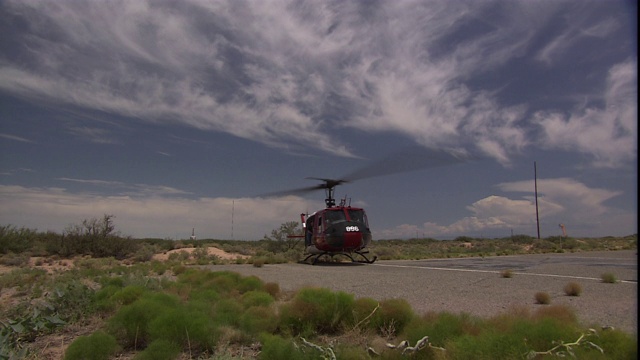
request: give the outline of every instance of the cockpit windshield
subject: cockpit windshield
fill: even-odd
[[[366,225],[368,225],[365,212],[361,209],[356,210],[354,209],[347,209],[348,212],[350,220],[353,221],[360,222]]]
[[[346,221],[346,217],[343,211],[341,210],[337,210],[339,211],[326,211],[325,213],[325,217],[326,221],[328,224],[332,224],[337,222]]]

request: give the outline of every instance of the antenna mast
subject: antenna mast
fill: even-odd
[[[537,168],[535,160],[534,163],[534,178],[535,198],[536,214],[537,234],[537,238],[540,239],[540,227],[539,220],[538,201],[537,180]]]

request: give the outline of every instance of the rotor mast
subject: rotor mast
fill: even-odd
[[[309,178],[312,179],[320,180],[325,183],[317,186],[317,188],[325,189],[326,198],[325,203],[327,208],[335,207],[334,191],[335,187],[343,183],[348,182],[349,181],[341,179],[337,180],[333,179],[313,178]]]
[[[330,186],[332,187],[327,187],[325,190],[326,196],[325,203],[327,208],[330,208],[335,206],[335,199],[333,198],[333,194],[335,186]]]

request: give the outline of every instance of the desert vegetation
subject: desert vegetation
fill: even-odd
[[[567,296],[580,296],[582,292],[582,286],[579,284],[575,282],[570,282],[565,285],[564,290],[564,291]]]
[[[619,330],[583,329],[570,308],[551,304],[535,308],[513,308],[494,318],[480,318],[466,314],[438,313],[417,314],[404,299],[355,298],[351,294],[320,288],[305,288],[283,293],[277,283],[265,283],[257,277],[243,277],[233,272],[204,270],[194,265],[225,263],[250,263],[259,268],[268,263],[297,261],[300,253],[299,245],[277,232],[260,241],[137,239],[124,236],[115,230],[114,216],[106,215],[100,219],[89,219],[70,227],[62,234],[5,226],[0,228],[0,359],[365,359],[369,358],[392,359],[505,359],[573,355],[578,358],[625,359],[637,357],[637,338]],[[425,239],[375,241],[372,250],[389,259],[413,259],[437,257],[501,255],[508,253],[578,251],[637,248],[636,235],[627,238],[579,239],[553,238],[542,240],[521,236],[505,239],[478,239],[464,238],[448,241]],[[205,251],[210,245],[244,257],[224,259]],[[168,254],[164,260],[155,260],[154,255]]]
[[[534,296],[535,302],[537,304],[543,305],[547,305],[551,303],[551,296],[546,292],[536,292]]]
[[[139,239],[126,236],[115,230],[115,216],[106,214],[101,218],[84,219],[80,224],[70,225],[60,234],[52,232],[40,232],[34,229],[20,228],[10,225],[0,226],[0,264],[12,266],[25,265],[32,257],[42,257],[62,259],[84,256],[95,258],[113,258],[130,262],[141,262],[150,261],[153,255],[183,248],[196,248],[195,252],[174,254],[172,259],[204,264],[226,261],[209,255],[202,249],[213,245],[227,252],[242,255],[244,260],[232,259],[232,261],[268,264],[299,261],[303,247],[300,239],[286,236],[300,233],[299,224],[295,222],[286,222],[259,241],[227,240],[216,239],[186,240],[147,238]],[[606,250],[622,250],[637,249],[637,233],[624,237],[584,238],[579,239],[556,236],[540,239],[526,235],[518,235],[495,239],[462,237],[451,240],[439,240],[427,238],[375,240],[369,248],[381,260],[407,260],[437,258],[472,257],[543,253],[555,253]],[[603,274],[603,281],[608,282],[613,274]]]
[[[615,284],[618,281],[616,275],[612,273],[605,273],[601,275],[601,278],[602,282],[607,283]]]

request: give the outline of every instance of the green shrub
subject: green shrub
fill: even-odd
[[[541,304],[545,305],[550,304],[551,300],[551,298],[549,294],[545,292],[536,292],[534,296],[535,301],[537,304]]]
[[[560,248],[559,246],[552,242],[547,240],[541,239],[543,240],[537,240],[533,242],[532,250],[535,252],[540,253],[552,252]]]
[[[167,270],[169,266],[167,262],[157,261],[153,260],[155,261],[151,261],[151,265],[154,272],[158,275],[163,275]]]
[[[102,331],[97,331],[89,336],[81,336],[71,343],[65,352],[64,360],[105,360],[109,359],[114,355],[118,348],[118,345],[114,337]]]
[[[272,304],[275,300],[271,295],[265,292],[261,291],[256,291],[254,290],[244,293],[241,298],[241,301],[244,307],[247,308],[254,306],[268,306]]]
[[[241,330],[247,333],[256,335],[264,332],[269,333],[275,332],[278,327],[278,317],[274,310],[270,308],[259,306],[250,307],[241,314],[239,321]]]
[[[133,260],[139,262],[147,262],[152,260],[154,253],[155,255],[155,251],[154,247],[148,244],[142,244],[142,245],[138,247],[132,255]]]
[[[68,283],[61,283],[49,294],[48,298],[50,306],[54,308],[62,318],[69,322],[73,322],[83,318],[92,313],[96,310],[95,303],[95,291],[89,287],[83,284],[78,280],[72,280]]]
[[[237,285],[239,280],[240,275],[233,273],[217,273],[215,278],[211,280],[210,286],[218,291],[222,294],[228,294],[237,289]]]
[[[174,342],[167,340],[163,339],[159,339],[154,341],[150,343],[148,347],[134,357],[134,360],[173,360],[177,359],[181,352],[181,347]]]
[[[446,312],[440,313],[428,313],[420,318],[416,318],[408,324],[402,334],[401,338],[406,339],[413,344],[424,336],[429,336],[429,340],[434,346],[443,347],[449,340],[454,339],[466,334],[475,335],[479,334],[481,329],[480,319],[467,314],[460,314],[458,315]]]
[[[565,305],[550,305],[552,306],[538,308],[531,317],[534,320],[538,320],[547,318],[551,318],[564,324],[569,324],[577,326],[578,320],[577,316],[573,310],[569,306]]]
[[[102,219],[84,219],[81,225],[71,225],[66,229],[59,242],[57,247],[49,245],[48,249],[59,255],[67,257],[75,255],[90,255],[97,258],[108,257],[113,257],[117,259],[123,259],[133,254],[137,249],[138,243],[132,239],[127,237],[122,237],[115,229],[113,221],[114,216],[105,214]]]
[[[265,283],[263,286],[263,290],[270,294],[274,299],[278,298],[280,292],[280,288],[278,283],[270,282],[269,283]]]
[[[204,271],[199,269],[193,268],[186,268],[178,274],[177,273],[178,282],[188,284],[194,287],[199,288],[204,287],[210,285],[214,278],[217,276],[216,273],[209,271]]]
[[[456,359],[495,360],[502,359],[509,360],[522,358],[522,355],[527,353],[527,348],[523,340],[518,334],[510,333],[500,333],[491,331],[487,331],[477,336],[466,334],[449,341],[447,345],[447,358]]]
[[[543,316],[537,315],[533,319],[526,321],[520,321],[511,329],[511,333],[517,334],[522,339],[526,338],[528,347],[537,351],[550,349],[556,343],[560,341],[568,342],[574,340],[578,337],[578,328],[576,323],[572,321],[568,321],[561,316],[548,314]],[[555,310],[560,310],[560,313],[564,313],[564,309],[556,306],[551,306],[548,308],[555,308]]]
[[[607,283],[616,283],[617,281],[615,274],[611,273],[605,273],[601,275],[601,278],[602,282]]]
[[[258,359],[263,360],[293,360],[316,359],[317,357],[301,351],[299,347],[296,346],[292,340],[283,338],[277,335],[263,334],[261,338],[262,348],[258,356]]]
[[[361,329],[375,329],[375,325],[371,325],[372,323],[372,318],[379,309],[379,302],[371,298],[359,298],[354,301],[353,310],[353,325]]]
[[[637,335],[634,336],[617,330],[606,330],[598,333],[598,338],[592,341],[602,348],[609,359],[638,359],[638,352]]]
[[[210,316],[196,308],[184,305],[171,308],[164,311],[153,319],[149,324],[149,334],[151,339],[156,340],[161,339],[177,343],[184,349],[197,352],[212,351],[216,341],[216,328]]]
[[[200,301],[205,301],[210,303],[214,303],[220,300],[220,294],[216,290],[212,289],[193,289],[189,295],[189,300]]]
[[[188,260],[191,258],[191,254],[188,252],[183,250],[181,251],[173,252],[168,256],[168,260],[171,261],[183,262]]]
[[[234,299],[223,299],[215,304],[214,309],[214,319],[217,324],[222,325],[239,326],[240,318],[244,310],[243,304]]]
[[[5,226],[0,226],[0,254],[15,253],[21,253],[30,249],[34,242],[37,236],[36,230],[31,230],[23,227],[19,229],[10,225]]]
[[[244,293],[249,291],[260,290],[262,289],[264,284],[262,280],[259,278],[255,276],[249,276],[243,278],[239,280],[238,287],[238,291],[239,289],[240,293]]]
[[[111,300],[118,304],[123,305],[127,305],[132,303],[141,297],[147,290],[140,286],[131,285],[125,287],[118,291],[112,296]]]
[[[570,282],[565,285],[564,290],[564,291],[567,296],[580,296],[582,292],[582,288],[578,283],[574,282]]]
[[[117,304],[113,300],[113,296],[122,288],[115,285],[103,285],[103,287],[97,291],[94,298],[96,309],[99,311],[107,312],[115,310]]]
[[[297,293],[291,303],[284,305],[281,309],[281,323],[295,333],[304,334],[309,332],[330,333],[328,334],[336,333],[342,325],[352,324],[353,318],[353,309],[354,299],[353,295],[342,292],[333,292],[330,290],[322,288],[304,288]]]
[[[263,258],[252,258],[251,262],[252,262],[253,267],[255,267],[259,268],[263,267],[265,263],[265,259]]]
[[[150,325],[152,321],[162,314],[179,305],[177,298],[166,294],[156,293],[149,293],[132,303],[121,308],[113,317],[108,320],[108,326],[109,332],[115,336],[123,347],[136,349],[145,347],[151,341],[150,330]]]
[[[12,270],[8,273],[3,274],[0,277],[0,289],[4,288],[17,287],[20,289],[28,289],[44,283],[47,279],[47,272],[42,269],[18,268]]]
[[[0,257],[0,265],[19,267],[24,266],[29,264],[30,258],[29,254],[24,254],[20,253],[20,254],[9,253]]]
[[[183,265],[179,264],[172,267],[172,271],[174,275],[178,276],[184,273],[187,269],[187,267]]]
[[[394,336],[402,332],[406,325],[414,318],[415,314],[409,303],[403,299],[385,299],[380,304],[380,309],[371,317],[371,326],[378,331],[381,335],[388,336]]]
[[[572,250],[578,249],[580,247],[580,243],[575,239],[571,238],[566,238],[568,239],[564,239],[564,241],[561,241],[561,245],[563,249],[567,249]]]

